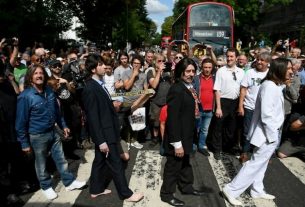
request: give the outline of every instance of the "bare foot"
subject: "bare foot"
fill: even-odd
[[[106,195],[111,193],[111,190],[107,189],[105,189],[104,192],[97,194],[91,194],[91,198],[95,198],[102,195]]]
[[[126,199],[125,200],[125,201],[130,202],[137,202],[143,199],[144,197],[143,193],[132,193],[134,194],[130,197]]]

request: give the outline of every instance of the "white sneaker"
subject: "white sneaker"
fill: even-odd
[[[144,146],[137,141],[136,141],[132,143],[131,142],[131,146],[132,146],[138,149],[142,149],[143,147]]]
[[[264,193],[266,194],[252,196],[251,194],[252,199],[253,198],[262,199],[270,200],[274,200],[275,198],[275,196],[270,194]]]
[[[225,187],[224,189],[223,187],[222,192],[227,201],[229,201],[229,203],[233,205],[242,206],[242,203],[238,200],[235,198],[229,195],[230,194],[226,192]]]
[[[48,190],[42,190],[42,192],[47,199],[50,200],[56,199],[58,196],[56,192],[51,188],[46,189]]]
[[[70,185],[66,187],[66,191],[71,191],[77,189],[79,189],[85,186],[87,184],[85,183],[87,182],[83,181],[74,180]]]

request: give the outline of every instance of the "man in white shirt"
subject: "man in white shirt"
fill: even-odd
[[[244,71],[236,66],[238,51],[234,48],[229,48],[226,53],[227,59],[227,65],[222,67],[217,71],[216,76],[214,87],[216,103],[216,107],[215,118],[214,126],[212,134],[211,146],[214,152],[214,157],[216,160],[220,160],[220,154],[223,146],[228,149],[232,148],[236,142],[235,143],[234,137],[234,133],[236,126],[235,114],[238,105],[238,101],[240,90],[240,84],[242,79],[244,75]],[[223,140],[223,135],[225,135],[227,139]],[[225,128],[227,130],[222,130]],[[224,131],[226,133],[221,133]]]

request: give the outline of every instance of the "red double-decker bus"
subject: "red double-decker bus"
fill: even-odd
[[[194,47],[197,44],[207,44],[213,46],[216,55],[223,54],[224,50],[229,47],[233,47],[234,39],[233,25],[234,23],[234,12],[232,7],[228,5],[222,3],[212,2],[201,2],[188,5],[184,11],[175,21],[172,26],[172,36],[173,40],[186,40],[188,43],[190,48]]]
[[[163,36],[161,39],[161,47],[162,49],[167,47],[171,41],[172,39],[172,37],[170,36]]]

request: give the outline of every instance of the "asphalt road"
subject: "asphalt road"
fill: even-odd
[[[43,196],[40,191],[30,194],[25,195],[22,197],[26,202],[25,207],[65,207],[69,206],[78,207],[127,207],[131,206],[138,207],[167,207],[169,205],[161,201],[159,197],[160,188],[162,183],[162,175],[165,158],[159,155],[157,146],[151,149],[148,143],[140,150],[131,147],[130,154],[131,158],[126,169],[126,176],[129,182],[130,188],[135,191],[144,192],[145,196],[143,200],[136,204],[129,203],[119,200],[113,183],[111,183],[110,188],[113,192],[109,195],[91,199],[88,187],[83,189],[70,192],[66,192],[57,174],[54,174],[54,189],[60,196],[51,202],[46,200]],[[276,196],[275,201],[268,201],[260,199],[252,199],[246,191],[239,199],[244,203],[244,206],[271,207],[305,207],[305,163],[296,158],[288,158],[284,160],[280,160],[276,158],[272,158],[267,170],[264,182],[265,186],[267,192]],[[220,193],[221,187],[232,179],[241,166],[236,157],[224,154],[221,161],[215,161],[213,156],[207,157],[197,153],[191,158],[195,179],[194,187],[206,191],[205,195],[200,197],[183,195],[177,190],[176,196],[185,202],[187,207],[225,207],[231,205],[224,200]],[[80,149],[77,153],[83,158],[78,161],[69,160],[69,166],[72,172],[81,180],[88,180],[90,175],[91,165],[94,155],[94,151],[90,150],[84,151]]]

